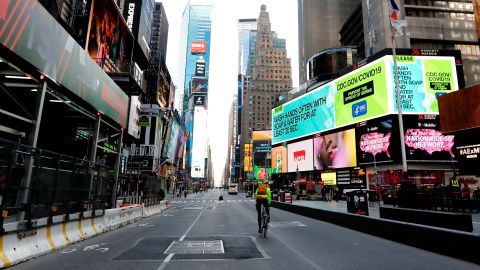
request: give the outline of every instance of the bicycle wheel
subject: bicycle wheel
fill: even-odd
[[[265,208],[265,206],[262,206],[262,234],[265,239],[267,235],[268,224],[267,221],[267,216]]]

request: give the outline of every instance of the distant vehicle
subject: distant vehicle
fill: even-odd
[[[238,194],[238,191],[237,184],[229,184],[228,193],[229,195],[236,194],[234,195]]]

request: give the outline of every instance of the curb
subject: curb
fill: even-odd
[[[323,221],[379,237],[415,247],[455,258],[480,264],[480,257],[478,254],[478,248],[480,245],[480,235],[475,234],[409,223],[375,218],[347,213],[343,213],[278,202],[272,201],[273,207],[311,218]]]

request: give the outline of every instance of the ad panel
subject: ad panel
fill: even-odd
[[[471,130],[458,132],[455,136],[455,143],[454,152],[455,156],[458,161],[457,165],[458,165],[461,174],[480,175],[480,166],[477,165],[480,164],[480,130],[476,129]]]
[[[301,97],[284,104],[272,110],[272,130],[273,136],[272,143],[276,144],[281,142],[290,140],[325,130],[334,128],[334,95],[332,85],[328,85],[306,94]]]
[[[454,57],[443,57],[437,56],[433,57],[425,56],[397,56],[397,60],[400,92],[402,103],[402,112],[415,114],[428,113],[438,113],[438,96],[458,90],[458,84]],[[395,83],[393,83],[392,91],[394,103],[393,112],[398,112],[398,106],[396,100]],[[393,58],[389,56],[391,63],[391,81],[395,82],[393,63]]]
[[[141,134],[139,119],[140,117],[140,111],[141,103],[139,99],[139,96],[131,96],[130,103],[130,109],[129,114],[128,127],[127,132],[132,136],[137,139],[139,139]]]
[[[205,54],[207,49],[207,42],[203,41],[194,41],[192,42],[191,43],[191,53],[192,55],[201,54]]]
[[[155,4],[153,0],[142,0],[142,5],[139,25],[137,38],[140,45],[142,49],[146,56],[149,56],[150,49],[149,44],[151,37],[151,32],[152,26],[151,28],[153,17],[153,12]]]
[[[335,126],[342,126],[389,113],[387,89],[387,75],[385,61],[383,58],[378,61],[375,61],[335,81],[334,85],[336,90],[335,99]]]
[[[122,65],[124,61],[130,61],[133,47],[133,37],[130,31],[124,23],[122,16],[118,12],[118,10],[112,0],[106,0],[104,1],[94,1],[90,26],[90,34],[87,40],[88,40],[86,50],[90,57],[95,60],[100,67],[107,71],[113,71]]]
[[[298,171],[308,171],[313,170],[313,140],[311,139],[306,140],[290,144],[289,143],[287,147],[288,153],[288,172],[296,172],[298,167]]]
[[[192,77],[191,83],[191,87],[192,93],[207,93],[208,91],[208,78],[204,77]]]
[[[323,181],[323,184],[331,186],[332,185],[336,185],[337,179],[337,177],[336,172],[322,172],[321,175],[321,181]]]
[[[207,120],[207,110],[203,107],[195,107],[194,113],[193,126],[193,134],[192,161],[191,176],[194,178],[201,178],[205,177],[205,173],[204,169],[205,165],[205,160],[207,157]]]
[[[70,35],[48,12],[43,6],[36,1],[17,0],[15,1],[3,1],[0,9],[5,16],[0,16],[0,24],[3,29],[0,33],[0,43],[20,57],[27,61],[47,77],[65,87],[69,91],[84,100],[97,110],[104,113],[122,126],[126,128],[129,98],[100,67],[92,60]],[[17,19],[8,20],[9,17]]]
[[[288,166],[287,168],[288,161],[287,157],[288,157],[287,151],[287,147],[284,145],[283,145],[276,147],[272,148],[272,172],[273,174],[280,173],[284,173],[288,172]]]
[[[193,98],[194,99],[193,102],[194,106],[205,106],[206,104],[206,96],[204,95],[194,95]]]
[[[397,137],[398,131],[391,116],[383,119],[373,120],[366,121],[358,124],[356,128],[357,154],[357,158],[358,164],[372,164],[375,162],[379,163],[386,162],[392,162],[398,155],[400,151],[399,148],[400,148],[398,136]]]
[[[392,56],[387,55],[370,63],[308,93],[277,107],[272,110],[272,123],[273,133],[272,144],[276,144],[359,122],[397,112],[396,97],[396,91]],[[458,90],[458,82],[454,57],[438,56],[397,56],[398,63],[399,83],[403,112],[409,114],[438,113],[438,97],[446,93]]]
[[[244,147],[244,171],[247,172],[252,172],[253,168],[252,167],[252,144],[245,144]]]
[[[404,118],[405,134],[404,138],[405,142],[407,158],[409,160],[438,160],[451,161],[455,156],[453,152],[453,148],[455,143],[455,137],[452,135],[442,135],[440,131],[439,122],[439,115],[406,115]]]
[[[166,153],[166,157],[173,163],[176,157],[177,144],[179,133],[179,125],[174,116],[171,119],[170,129],[168,138],[167,142],[168,142]]]
[[[355,128],[331,134],[314,136],[314,169],[321,170],[335,168],[342,168],[353,167],[357,165],[356,156]]]
[[[206,67],[206,63],[204,62],[196,62],[195,65],[195,76],[200,77],[205,77],[206,75],[205,71]]]
[[[253,131],[252,135],[253,153],[253,164],[257,166],[264,167],[271,167],[269,162],[271,161],[266,159],[267,153],[271,153],[271,130],[264,130],[260,131]]]

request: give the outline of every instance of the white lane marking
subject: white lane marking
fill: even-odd
[[[183,241],[189,232],[193,227],[201,216],[205,210],[204,208],[199,214],[197,217],[187,230],[182,236],[179,240],[179,241]],[[173,257],[174,253],[172,253],[168,255],[162,263],[157,269],[158,270],[163,270],[171,259]],[[173,242],[172,243],[173,245]]]

